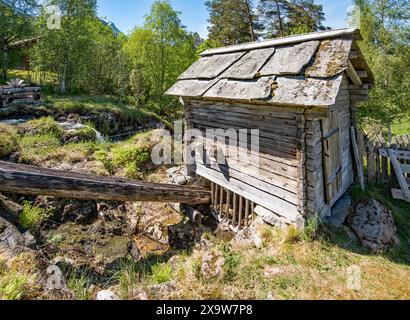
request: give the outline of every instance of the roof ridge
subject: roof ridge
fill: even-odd
[[[327,30],[323,31],[291,36],[272,39],[259,42],[255,42],[212,49],[207,50],[202,53],[201,52],[201,56],[205,56],[228,53],[266,48],[274,46],[304,42],[308,41],[315,40],[338,37],[348,35],[353,35],[357,39],[362,39],[359,29],[355,28],[342,28],[344,29]]]

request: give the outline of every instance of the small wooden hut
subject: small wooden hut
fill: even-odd
[[[202,53],[201,58],[179,77],[178,81],[166,94],[180,97],[185,106],[186,128],[204,130],[216,128],[227,129],[259,129],[259,153],[260,159],[257,172],[239,161],[230,163],[227,157],[225,166],[218,163],[204,163],[202,156],[196,156],[194,165],[186,165],[187,175],[195,174],[212,181],[213,205],[219,214],[227,216],[239,228],[247,225],[256,212],[269,222],[284,224],[302,224],[312,215],[329,216],[332,207],[354,182],[355,169],[350,127],[356,127],[356,104],[367,98],[369,89],[373,82],[373,77],[357,44],[362,37],[357,29],[342,29],[314,33],[209,50]],[[189,147],[191,140],[186,138],[186,153],[191,152]]]

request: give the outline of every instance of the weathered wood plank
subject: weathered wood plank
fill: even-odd
[[[240,168],[217,164],[215,161],[211,161],[210,164],[205,164],[201,159],[197,159],[199,164],[206,168],[208,168],[221,173],[227,177],[231,177],[244,182],[252,186],[293,204],[297,204],[299,196],[295,193],[295,189],[293,192],[279,187],[269,182],[260,175],[258,175],[251,171],[245,171],[240,169]]]
[[[295,45],[282,47],[277,47],[276,51],[272,58],[267,62],[260,72],[260,75],[264,76],[269,75],[297,75],[301,73],[303,69],[311,60],[316,51],[319,46],[320,42],[318,41],[311,41],[305,42]]]
[[[366,149],[367,147],[367,169],[368,183],[370,184],[374,184],[376,181],[375,176],[376,178],[375,169],[376,171],[375,154],[374,146],[373,142],[369,141],[367,143]]]
[[[350,60],[349,59],[348,64],[347,72],[349,76],[353,83],[357,86],[362,86],[363,84],[362,79],[361,81],[360,77],[352,64]],[[354,94],[353,89],[351,92],[352,96]],[[359,95],[361,95],[360,93]]]
[[[362,160],[360,157],[359,149],[357,143],[356,139],[355,130],[353,126],[350,128],[350,132],[352,141],[353,150],[356,164],[357,173],[359,181],[360,186],[362,190],[365,190],[365,186],[364,173]]]
[[[205,178],[218,184],[230,190],[235,193],[248,199],[253,202],[271,210],[293,221],[295,221],[299,216],[297,206],[269,194],[246,184],[243,182],[233,178],[227,179],[225,175],[221,173],[198,164],[197,169],[197,173]]]
[[[37,195],[47,195],[65,198],[103,200],[108,201],[139,201],[162,202],[173,202],[189,204],[194,204],[209,203],[211,200],[211,195],[209,191],[200,187],[170,185],[149,183],[133,180],[128,180],[117,178],[100,177],[83,174],[62,172],[56,170],[40,168],[22,165],[18,165],[4,162],[0,162],[0,191],[20,194]]]
[[[401,169],[400,164],[396,156],[396,152],[392,149],[388,149],[388,152],[390,157],[391,163],[396,173],[396,176],[403,193],[404,199],[409,202],[410,202],[410,192],[409,187]]]

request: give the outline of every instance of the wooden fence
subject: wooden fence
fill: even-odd
[[[362,158],[365,170],[364,174],[368,184],[382,184],[389,185],[396,188],[399,184],[390,159],[386,151],[387,149],[402,150],[410,151],[410,142],[409,135],[405,135],[393,138],[391,143],[384,142],[380,139],[373,141],[364,135],[362,131],[358,130],[357,142],[358,144],[360,160]],[[410,164],[410,161],[406,160],[401,160],[402,164]],[[407,174],[407,179],[410,179],[410,175]]]

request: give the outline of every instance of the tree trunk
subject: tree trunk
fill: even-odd
[[[60,90],[62,94],[66,93],[67,89],[67,73],[68,63],[68,59],[67,55],[65,55],[64,62],[64,64],[60,80]]]
[[[279,33],[282,38],[284,35],[284,30],[282,18],[281,13],[279,2],[280,1],[276,0],[275,3],[276,3],[277,13],[277,17],[279,25]]]
[[[245,6],[246,14],[248,18],[248,20],[250,32],[252,42],[256,41],[256,36],[254,28],[253,14],[252,13],[251,6],[248,0],[245,1]]]
[[[4,37],[2,41],[2,62],[1,79],[4,83],[5,82],[7,81],[8,73],[9,53],[8,42],[6,37]]]
[[[50,169],[14,164],[0,161],[0,192],[5,192],[28,195],[44,195],[65,198],[87,200],[116,201],[136,201],[159,202],[165,203],[169,202],[189,204],[189,205],[202,204],[209,204],[211,200],[211,195],[210,191],[204,188],[196,186],[183,186],[151,183],[140,181],[123,179],[112,177],[102,177],[83,174],[64,172]]]

